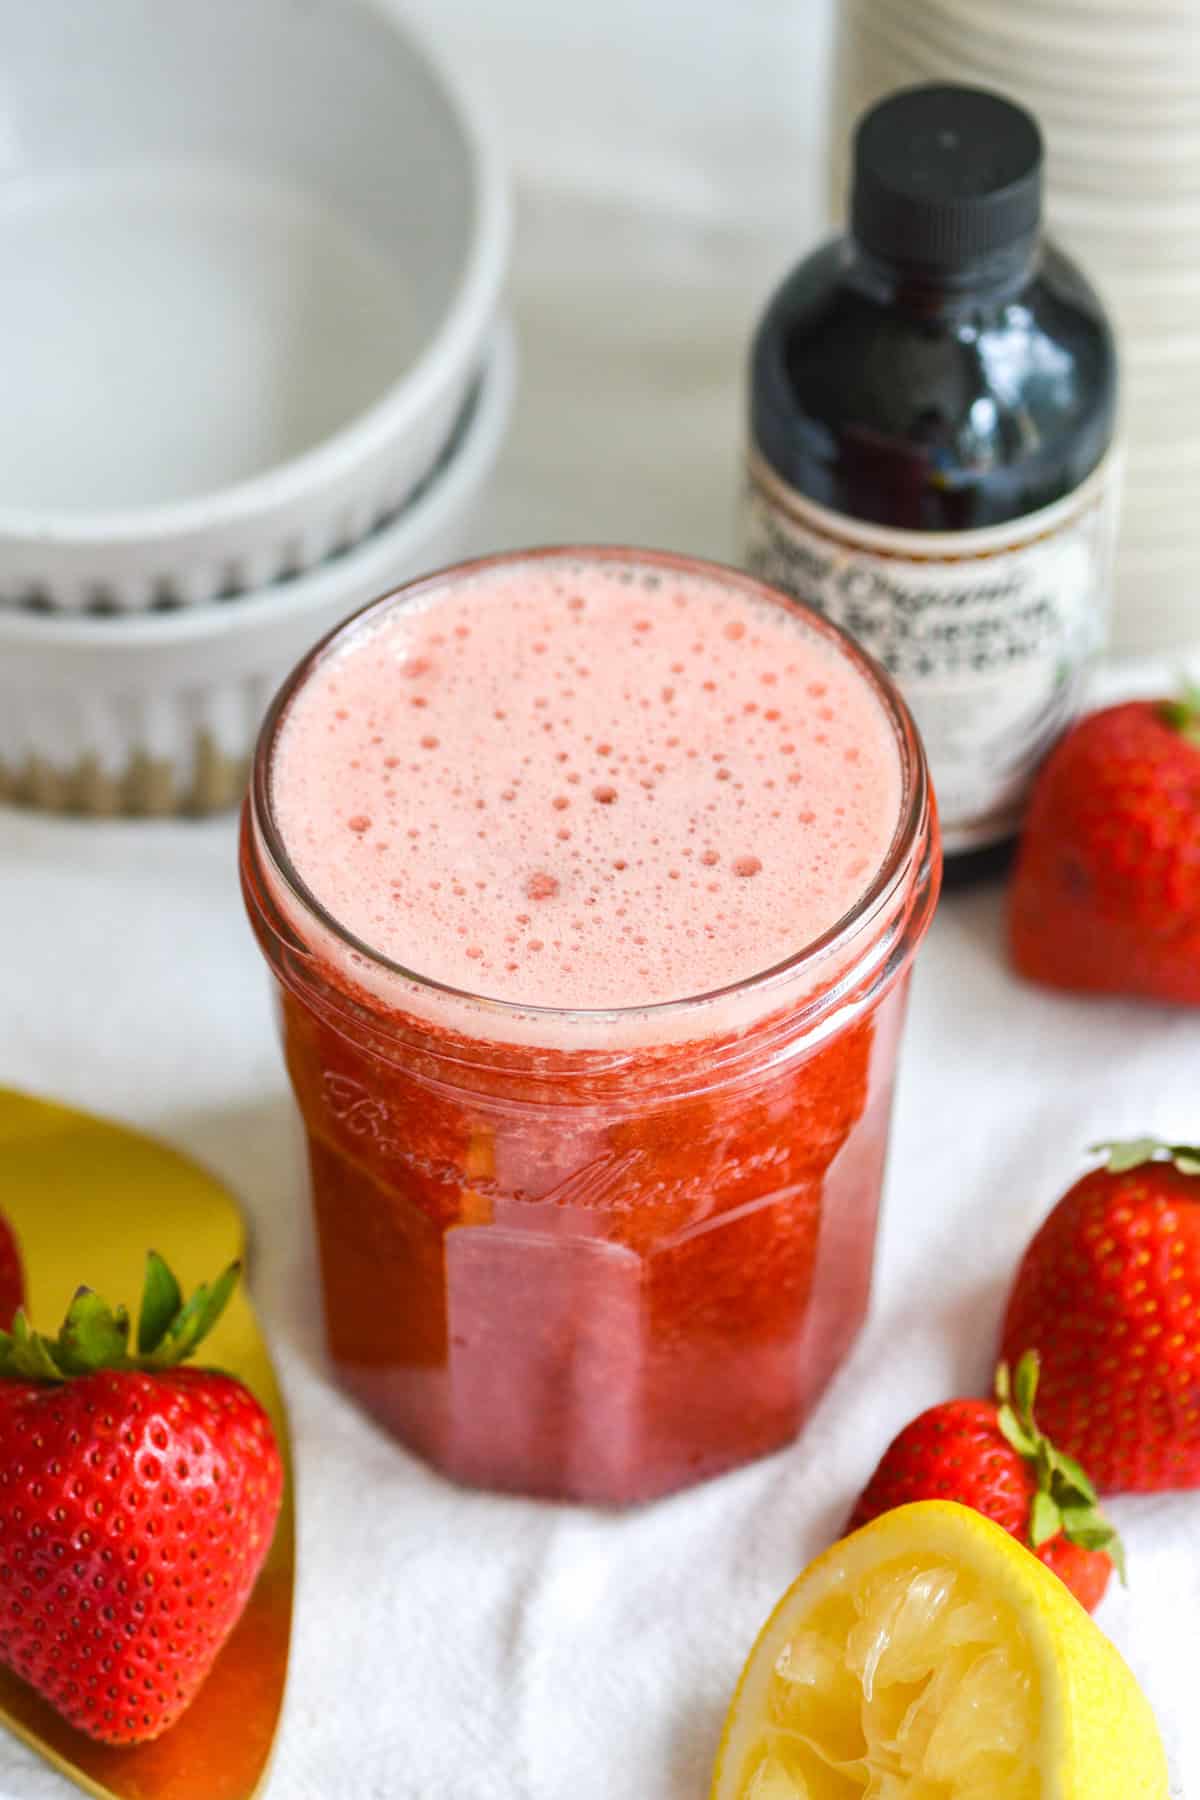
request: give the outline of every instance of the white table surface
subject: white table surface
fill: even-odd
[[[833,1534],[886,1441],[907,1417],[938,1398],[986,1383],[1005,1288],[1022,1244],[1097,1137],[1148,1132],[1195,1137],[1200,1018],[1123,1005],[1081,1003],[1018,987],[1002,961],[999,896],[987,891],[943,904],[918,967],[897,1109],[875,1304],[867,1330],[797,1446],[748,1470],[627,1518],[461,1494],[408,1458],[339,1396],[324,1363],[300,1151],[261,969],[235,886],[233,822],[95,825],[0,812],[0,1079],[142,1125],[207,1161],[243,1196],[254,1228],[253,1282],[291,1403],[299,1470],[301,1568],[292,1680],[270,1800],[696,1800],[703,1795],[723,1708],[744,1653],[776,1594]],[[522,193],[514,288],[524,364],[518,415],[493,497],[473,531],[477,548],[588,535],[727,554],[737,460],[744,339],[771,282],[816,228],[822,179],[816,158],[828,20],[824,0],[765,0],[706,10],[672,0],[582,0],[576,5],[425,0],[423,11],[489,78],[508,128]],[[1130,1549],[1131,1590],[1110,1595],[1100,1615],[1153,1699],[1172,1753],[1177,1795],[1200,1792],[1200,1717],[1193,1694],[1200,1593],[1200,1499],[1171,1495],[1113,1505]],[[70,1791],[18,1744],[0,1739],[2,1800],[51,1800]]]

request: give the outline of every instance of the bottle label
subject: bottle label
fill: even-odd
[[[1081,487],[1051,506],[1001,526],[949,534],[888,529],[838,514],[795,493],[752,452],[742,526],[743,562],[754,575],[811,605],[845,628],[883,665],[904,693],[924,740],[937,795],[945,849],[952,854],[1002,841],[1016,830],[1034,771],[1078,709],[1085,675],[1106,634],[1119,485],[1119,458],[1112,451]]]

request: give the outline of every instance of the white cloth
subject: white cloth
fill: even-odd
[[[260,964],[236,890],[234,823],[75,824],[0,811],[0,1079],[145,1126],[205,1160],[243,1196],[254,1228],[253,1284],[290,1399],[299,1473],[301,1556],[292,1681],[269,1800],[695,1800],[704,1792],[724,1708],[745,1651],[779,1591],[833,1535],[887,1440],[909,1416],[940,1397],[985,1387],[1003,1294],[1021,1246],[1097,1137],[1152,1131],[1194,1138],[1200,1016],[1062,998],[1017,986],[1001,956],[999,896],[984,892],[944,904],[919,962],[899,1091],[874,1308],[867,1330],[798,1444],[770,1460],[647,1510],[619,1518],[457,1492],[409,1458],[343,1399],[326,1370],[298,1141]],[[819,110],[827,31],[824,0],[760,0],[712,9],[672,0],[527,0],[481,9],[475,0],[425,0],[432,23],[487,68],[512,134],[523,194],[515,287],[524,363],[518,419],[476,547],[584,536],[729,552],[746,336],[771,281],[817,227]],[[1112,1507],[1129,1543],[1131,1589],[1110,1594],[1100,1616],[1151,1696],[1172,1752],[1176,1794],[1200,1794],[1200,1719],[1193,1693],[1200,1592],[1200,1498],[1171,1495]],[[69,1790],[20,1745],[0,1735],[0,1800],[63,1800]]]

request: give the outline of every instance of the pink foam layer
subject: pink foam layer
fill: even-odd
[[[853,907],[880,868],[898,821],[902,778],[894,734],[880,702],[852,663],[798,614],[712,578],[558,560],[507,565],[390,610],[329,653],[293,699],[281,728],[273,768],[273,807],[284,843],[303,882],[342,925],[373,950],[426,978],[524,1007],[636,1008],[707,992],[764,970],[803,949]]]

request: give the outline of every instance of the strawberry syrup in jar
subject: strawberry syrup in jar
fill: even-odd
[[[886,677],[834,627],[743,574],[686,559],[612,548],[511,554],[444,572],[378,601],[318,646],[286,684],[263,727],[243,826],[242,875],[251,921],[279,983],[287,1064],[307,1130],[330,1350],[346,1386],[406,1444],[457,1480],[527,1494],[621,1504],[649,1499],[761,1455],[791,1440],[856,1333],[866,1309],[907,969],[936,903],[940,857],[924,759],[907,711]]]

